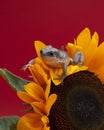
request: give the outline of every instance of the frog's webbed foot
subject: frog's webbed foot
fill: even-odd
[[[74,56],[73,63],[74,64],[81,66],[84,64],[84,56],[82,52],[81,51],[77,51],[79,52],[76,52]]]

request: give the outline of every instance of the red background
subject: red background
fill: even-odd
[[[73,39],[77,36],[80,31],[86,27],[89,27],[91,30],[91,32],[96,31],[99,33],[100,37],[100,41],[104,40],[104,7],[103,0],[85,0],[87,1],[81,0],[1,0],[0,3],[0,67],[9,69],[11,71],[16,74],[25,78],[29,77],[28,76],[26,72],[21,71],[22,66],[28,62],[28,61],[36,56],[33,44],[34,40],[40,40],[46,43],[47,44],[51,44],[55,46],[56,47],[61,48],[62,45],[67,43],[68,41],[73,42]],[[22,103],[18,98],[13,90],[9,88],[5,81],[0,77],[0,116],[3,115],[22,115],[22,112],[23,108]]]

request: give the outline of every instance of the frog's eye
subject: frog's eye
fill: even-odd
[[[43,50],[40,50],[40,54],[43,54]]]
[[[48,56],[54,56],[54,54],[51,50],[49,53],[48,51]]]

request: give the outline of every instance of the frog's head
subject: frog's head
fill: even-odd
[[[44,58],[53,58],[57,57],[58,49],[55,48],[50,45],[47,46],[41,50],[40,51],[41,57]]]

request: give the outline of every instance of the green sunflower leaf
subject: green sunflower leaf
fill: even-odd
[[[6,69],[4,69],[0,68],[0,74],[12,88],[16,91],[25,91],[23,86],[29,82],[29,81],[26,80],[12,73]]]
[[[15,116],[3,116],[5,117],[1,117],[0,120],[0,130],[16,130],[17,122],[19,119],[19,117]]]

